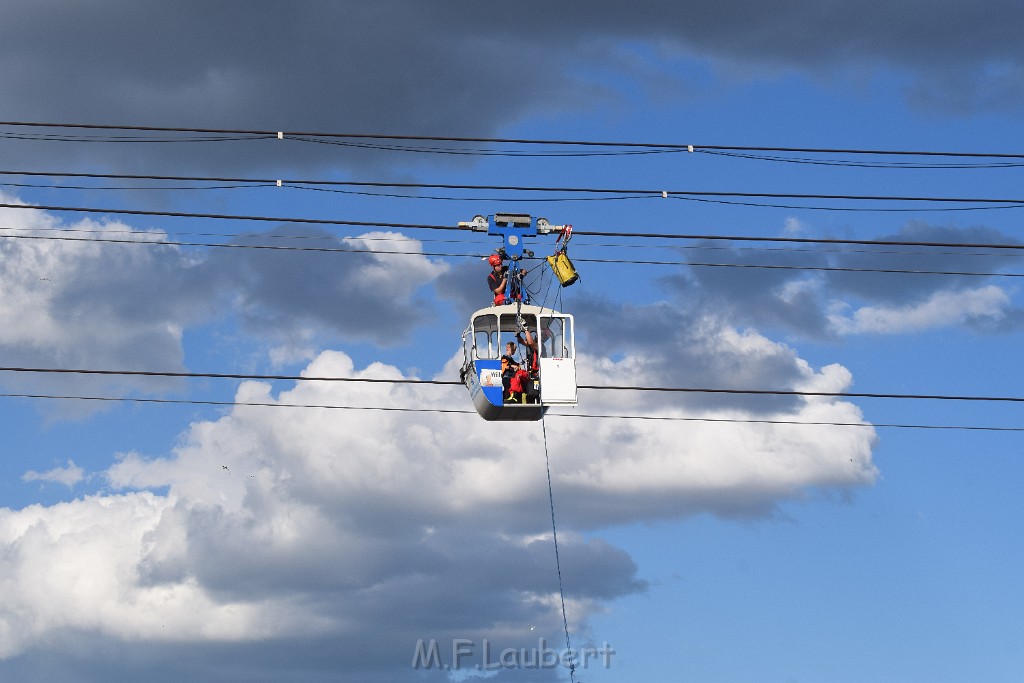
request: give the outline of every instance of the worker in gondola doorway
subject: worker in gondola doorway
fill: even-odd
[[[515,356],[516,352],[516,346],[515,342],[510,341],[506,344],[505,353],[501,358],[501,368],[503,388],[503,403],[519,402],[519,396],[522,392],[521,384],[517,383],[517,388],[515,392],[512,391],[512,384],[513,380],[521,370],[521,366]]]
[[[535,403],[539,401],[539,351],[535,334],[529,328],[524,326],[521,332],[516,333],[515,338],[525,350],[525,362],[522,368],[521,386],[525,396],[525,403]]]

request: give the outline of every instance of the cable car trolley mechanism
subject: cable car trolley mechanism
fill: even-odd
[[[460,374],[478,413],[488,421],[539,420],[551,405],[577,405],[577,394],[573,317],[550,308],[531,304],[522,282],[521,260],[534,254],[523,246],[523,238],[559,232],[565,243],[548,262],[564,287],[576,281],[575,272],[564,252],[572,226],[553,226],[545,219],[522,214],[498,213],[488,217],[477,216],[470,222],[459,225],[503,237],[503,246],[488,258],[493,270],[488,280],[494,294],[494,305],[475,311],[462,336],[464,359]],[[565,267],[573,271],[567,277]]]

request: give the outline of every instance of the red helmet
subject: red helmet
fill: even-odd
[[[497,254],[491,254],[488,259],[488,263],[492,266],[500,266],[502,262],[501,257]]]

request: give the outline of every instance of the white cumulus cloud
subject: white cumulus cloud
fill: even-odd
[[[220,418],[194,423],[166,458],[124,455],[105,473],[114,492],[56,505],[0,511],[0,584],[9,598],[0,609],[0,655],[10,657],[37,643],[79,631],[122,640],[280,642],[285,636],[344,637],[367,649],[428,636],[489,637],[519,645],[528,623],[556,637],[560,623],[552,566],[543,437],[540,424],[489,424],[474,414],[238,406]],[[614,597],[644,589],[633,561],[619,549],[576,532],[625,522],[709,512],[724,515],[764,515],[782,500],[802,498],[817,489],[845,489],[870,484],[877,474],[870,458],[875,436],[871,428],[754,423],[743,406],[681,407],[669,401],[644,413],[670,421],[573,418],[573,412],[626,414],[641,403],[624,393],[588,394],[584,407],[547,418],[547,442],[562,525],[563,573],[573,592],[567,604],[575,628]],[[275,395],[268,384],[245,381],[236,392],[238,402],[438,410],[469,408],[463,388],[377,383],[309,381]],[[861,421],[860,411],[849,402],[809,397],[760,419],[827,423]],[[322,352],[304,371],[309,375],[402,380],[397,368],[377,363],[359,369],[342,351]],[[801,388],[836,391],[850,384],[849,372],[837,365],[816,371],[794,358]],[[640,382],[648,381],[635,357],[613,361],[581,357],[581,376],[601,371],[612,381],[628,370]],[[723,333],[732,354],[771,355],[780,350],[765,338]],[[397,644],[375,667],[407,666],[407,653]]]
[[[983,319],[997,321],[1003,318],[1011,304],[1010,298],[1004,290],[993,285],[959,291],[937,291],[922,302],[900,306],[865,306],[858,308],[848,315],[844,315],[841,310],[833,311],[829,316],[830,323],[838,334],[900,334],[960,324]]]
[[[84,469],[69,459],[66,467],[62,467],[54,468],[45,472],[27,471],[22,477],[22,481],[39,481],[59,483],[69,487],[73,487],[85,478]]]

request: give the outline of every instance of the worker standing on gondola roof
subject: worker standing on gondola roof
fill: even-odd
[[[508,268],[503,265],[501,256],[495,252],[487,259],[493,270],[487,275],[487,284],[494,297],[494,305],[500,305],[504,304],[506,299],[505,292],[508,282]]]
[[[510,282],[508,266],[503,266],[501,254],[495,253],[487,259],[492,269],[487,278],[488,287],[494,296],[494,305],[501,305],[523,299],[518,279]],[[520,278],[528,272],[521,267],[518,271]],[[510,288],[510,297],[505,294],[506,288]]]

